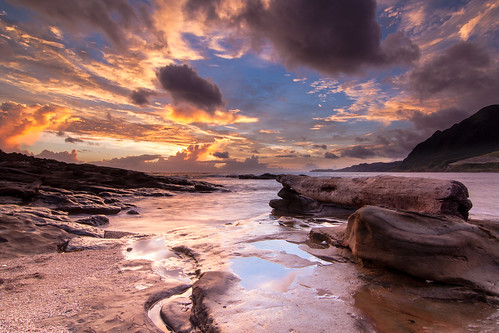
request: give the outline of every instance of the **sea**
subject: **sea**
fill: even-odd
[[[149,233],[164,233],[176,228],[187,228],[201,224],[220,225],[231,223],[235,223],[253,218],[266,219],[269,224],[276,223],[275,219],[272,215],[269,200],[276,199],[281,186],[276,180],[247,179],[229,178],[223,175],[197,175],[189,175],[190,178],[223,185],[227,192],[200,193],[181,193],[171,197],[154,197],[134,198],[129,201],[137,206],[140,213],[140,217],[123,213],[110,218],[110,228],[116,230]],[[378,175],[388,175],[404,177],[417,177],[460,181],[467,187],[473,206],[470,212],[470,218],[490,220],[499,222],[499,173],[363,173],[359,172],[351,173],[347,172],[315,173],[308,172],[303,174],[319,177],[368,177]]]

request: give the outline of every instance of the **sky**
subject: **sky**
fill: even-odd
[[[378,0],[23,0],[0,0],[0,149],[69,162],[97,164],[145,171],[231,173],[302,171],[318,168],[340,168],[361,163],[386,162],[404,159],[416,144],[462,120],[488,105],[499,103],[499,2],[492,0]]]

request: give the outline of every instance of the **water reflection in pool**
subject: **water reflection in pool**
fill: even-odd
[[[287,292],[296,282],[296,278],[299,276],[309,275],[313,273],[315,266],[323,264],[322,260],[319,259],[300,249],[298,244],[291,243],[284,240],[266,240],[252,243],[250,244],[256,249],[275,251],[275,253],[283,253],[300,257],[301,259],[305,259],[310,263],[308,266],[299,268],[289,268],[279,263],[269,261],[255,256],[241,257],[237,257],[231,260],[232,268],[233,272],[241,278],[241,286],[246,289],[261,289],[271,291]]]
[[[232,260],[232,271],[241,278],[241,286],[246,289],[262,289],[272,291],[277,291],[284,292],[288,291],[295,281],[297,276],[302,275],[312,274],[314,266],[311,266],[303,268],[287,268],[280,264],[275,263],[256,257],[237,257]]]

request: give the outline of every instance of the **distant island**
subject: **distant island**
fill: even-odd
[[[491,105],[483,108],[471,116],[443,131],[437,130],[431,137],[417,145],[403,161],[368,163],[364,163],[340,169],[315,169],[310,172],[404,172],[408,171],[417,172],[499,172],[499,105]]]

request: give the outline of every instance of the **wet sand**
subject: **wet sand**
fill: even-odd
[[[175,290],[180,284],[161,281],[160,277],[152,272],[150,260],[125,260],[120,247],[102,250],[88,250],[69,253],[57,253],[41,254],[2,261],[0,267],[1,282],[0,287],[0,332],[160,332],[147,317],[145,306],[157,297],[163,298],[167,290]]]

